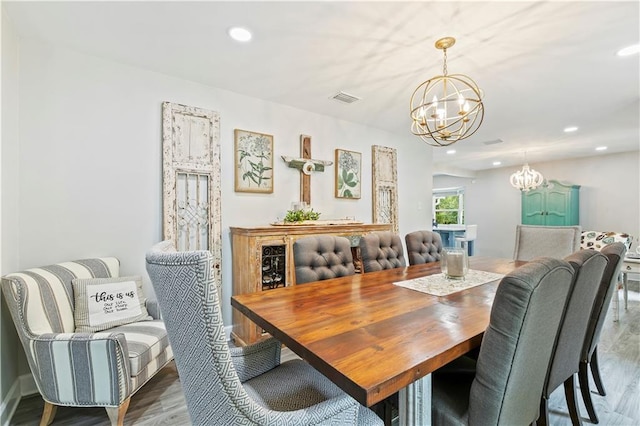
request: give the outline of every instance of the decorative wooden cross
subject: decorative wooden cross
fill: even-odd
[[[307,135],[300,135],[301,149],[301,157],[297,158],[282,156],[282,159],[290,166],[288,167],[299,169],[301,173],[301,183],[300,202],[306,202],[309,206],[311,202],[310,195],[310,184],[311,172],[314,171],[323,172],[325,167],[333,164],[333,161],[316,160],[311,158],[311,137]]]

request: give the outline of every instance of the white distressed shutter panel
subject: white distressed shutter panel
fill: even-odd
[[[167,102],[163,102],[163,231],[164,239],[171,240],[179,251],[202,250],[209,250],[214,258],[214,268],[212,272],[220,292],[221,280],[221,259],[222,255],[221,232],[220,147],[219,134],[219,114],[213,111]]]
[[[374,145],[372,148],[372,181],[373,223],[387,223],[392,224],[392,230],[397,233],[399,231],[398,218],[397,193],[397,158],[396,149],[392,148]]]

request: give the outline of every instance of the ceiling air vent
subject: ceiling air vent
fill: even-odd
[[[487,145],[491,145],[496,144],[503,143],[503,140],[499,139],[495,139],[497,140],[484,141],[483,144]]]
[[[345,103],[350,104],[360,100],[360,98],[346,93],[341,91],[331,97],[332,99]]]

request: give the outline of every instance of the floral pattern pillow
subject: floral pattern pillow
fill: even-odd
[[[623,242],[629,251],[632,242],[632,238],[629,234],[623,233],[611,232],[589,231],[583,231],[581,235],[581,249],[591,249],[600,251],[607,245],[616,242]]]

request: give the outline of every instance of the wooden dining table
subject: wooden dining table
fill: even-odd
[[[489,316],[499,279],[445,296],[436,296],[398,286],[393,283],[441,273],[439,262],[405,267],[332,279],[232,297],[231,305],[276,338],[362,404],[369,407],[400,391],[401,424],[430,422],[431,386],[430,373],[479,345],[489,321]],[[473,256],[470,260],[470,269],[501,274],[507,274],[526,262]]]

